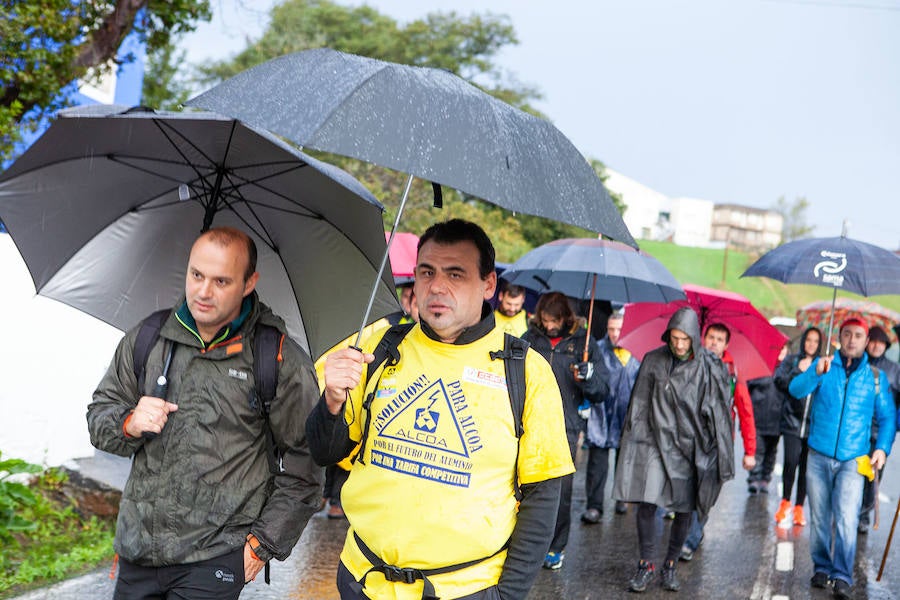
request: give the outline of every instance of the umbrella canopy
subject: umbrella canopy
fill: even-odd
[[[596,239],[562,239],[547,243],[524,254],[503,273],[502,277],[509,282],[540,292],[558,291],[568,296],[581,299],[591,299],[593,289],[595,298],[621,303],[642,302],[667,302],[685,298],[685,294],[675,277],[656,259],[648,254],[618,242]]]
[[[738,372],[742,381],[772,375],[778,360],[778,354],[789,338],[769,323],[763,315],[742,295],[731,292],[707,288],[686,283],[683,287],[687,299],[664,304],[654,303],[628,304],[625,309],[625,318],[619,344],[632,352],[640,359],[649,351],[662,345],[661,337],[672,315],[682,306],[690,306],[697,312],[702,330],[712,323],[722,323],[728,327],[731,333],[728,350],[734,358]]]
[[[845,319],[853,317],[861,318],[868,323],[870,327],[877,326],[881,327],[887,334],[892,343],[898,342],[896,333],[893,328],[900,323],[900,313],[887,308],[873,302],[853,300],[845,298],[838,298],[832,310],[832,301],[819,301],[807,304],[796,311],[797,327],[804,329],[811,327],[826,328],[833,312],[835,324],[840,325]],[[837,345],[837,332],[832,331],[832,345]]]
[[[390,247],[389,256],[393,276],[395,285],[401,285],[413,282],[415,268],[417,260],[417,249],[419,237],[413,233],[401,232],[397,232],[393,242]],[[390,236],[390,232],[385,232],[385,239],[388,240]]]
[[[865,296],[900,293],[900,256],[873,245],[848,238],[844,235],[839,237],[806,239],[793,241],[769,251],[752,264],[740,277],[761,276],[788,283],[810,284],[833,288],[832,308],[836,302],[838,289],[844,289]],[[830,319],[826,328],[826,339],[832,339],[835,319]],[[826,350],[830,353],[832,347],[829,343]]]
[[[769,251],[752,264],[740,277],[763,276],[786,283],[808,284],[846,290],[865,296],[900,293],[900,257],[880,247],[842,236],[827,238],[814,238],[793,241]]]
[[[259,294],[286,322],[290,333],[314,357],[353,331],[385,249],[380,203],[347,173],[300,153],[269,134],[224,117],[206,113],[124,112],[121,107],[96,106],[65,110],[41,138],[0,177],[0,213],[33,278],[37,292],[75,307],[123,330],[131,327],[150,312],[173,305],[183,295],[185,267],[193,240],[209,226],[233,226],[249,233],[258,247]],[[372,320],[399,309],[390,276],[380,279]]]
[[[458,189],[512,211],[518,211],[580,226],[637,247],[635,242],[593,168],[565,136],[549,122],[512,107],[445,70],[403,65],[320,48],[283,56],[248,69],[186,103],[229,115],[280,134],[306,147],[353,157]]]

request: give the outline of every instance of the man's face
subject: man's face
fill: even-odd
[[[486,279],[481,279],[479,272],[479,251],[472,241],[464,241],[451,244],[439,244],[430,239],[419,250],[415,276],[414,290],[421,320],[427,323],[444,342],[453,343],[464,329],[480,322],[483,302],[492,297],[496,287],[496,273],[492,271]]]
[[[819,334],[815,331],[811,331],[807,336],[804,342],[804,346],[803,348],[805,355],[810,356],[815,356],[818,351],[820,340]]]
[[[865,329],[856,325],[848,325],[840,330],[840,336],[841,352],[846,356],[850,358],[856,358],[861,357],[867,346],[867,335]]]
[[[615,347],[617,345],[620,337],[623,324],[623,319],[619,318],[611,318],[607,321],[607,335],[611,344]]]
[[[243,298],[252,292],[258,279],[258,273],[254,273],[247,281],[243,280],[248,263],[246,245],[236,241],[223,246],[206,238],[202,237],[195,242],[190,254],[186,278],[185,291],[188,308],[196,323],[200,334],[207,342],[220,329],[238,316]]]
[[[540,318],[541,325],[549,337],[559,337],[564,323],[563,319],[550,316],[545,313],[541,313]]]
[[[411,300],[413,296],[413,289],[412,285],[406,285],[401,288],[400,298],[399,299],[401,307],[405,314],[411,314]]]
[[[887,348],[887,346],[885,342],[878,340],[872,340],[870,339],[866,347],[866,350],[870,357],[875,358],[879,358],[884,355]]]
[[[503,315],[507,317],[512,317],[518,314],[522,309],[524,304],[525,296],[524,294],[517,297],[513,297],[505,292],[500,292],[498,299],[498,311]]]
[[[715,329],[708,329],[704,337],[703,343],[705,348],[715,354],[718,358],[722,358],[726,349],[728,344],[725,332]]]
[[[669,333],[669,343],[671,351],[679,358],[686,358],[691,352],[692,341],[690,336],[686,333],[680,330],[672,328]]]

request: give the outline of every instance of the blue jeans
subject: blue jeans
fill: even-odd
[[[823,572],[833,579],[841,579],[852,585],[852,577],[856,548],[858,517],[862,499],[864,477],[858,473],[856,460],[839,461],[819,453],[810,447],[807,466],[807,494],[810,513],[810,549],[815,572]],[[832,531],[833,526],[835,533],[832,540]],[[835,548],[831,554],[832,542]]]
[[[698,517],[698,513],[694,510],[692,513],[690,530],[684,545],[693,551],[697,550],[704,536],[704,528],[708,518],[708,513],[701,521]]]

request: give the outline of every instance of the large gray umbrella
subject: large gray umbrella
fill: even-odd
[[[290,334],[315,357],[350,333],[363,310],[385,246],[380,204],[362,185],[343,171],[302,154],[271,135],[225,117],[208,113],[122,112],[122,107],[96,106],[62,111],[49,130],[0,177],[0,215],[25,261],[39,294],[67,303],[121,329],[128,329],[149,313],[176,303],[183,293],[185,268],[192,241],[208,226],[233,226],[248,232],[258,245],[259,294],[287,323]],[[389,274],[378,281],[373,319],[399,309]]]
[[[462,191],[508,209],[577,225],[632,245],[636,244],[594,170],[569,140],[552,124],[502,102],[446,70],[408,66],[320,48],[279,57],[246,70],[186,103],[226,114],[287,137],[302,146],[353,157]]]
[[[635,302],[669,302],[686,298],[682,287],[672,274],[654,257],[618,242],[596,239],[562,239],[547,243],[526,253],[504,271],[501,277],[509,282],[543,293],[552,290],[561,292],[567,296],[586,300],[592,297],[624,304]]]

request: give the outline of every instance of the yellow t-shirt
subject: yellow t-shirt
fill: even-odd
[[[503,331],[496,328],[481,339],[465,345],[449,345],[429,339],[417,324],[400,343],[400,363],[384,369],[371,408],[372,417],[362,463],[357,459],[342,492],[342,504],[351,526],[340,558],[358,581],[371,566],[356,546],[353,531],[389,565],[426,569],[458,564],[491,556],[507,542],[515,526],[517,505],[513,489],[513,468],[516,463],[517,442],[502,360],[489,360],[489,352],[503,349]],[[574,473],[566,437],[560,393],[549,365],[540,355],[530,349],[526,361],[526,399],[523,417],[524,434],[519,442],[518,477],[522,485]],[[505,551],[471,567],[430,577],[438,596],[449,598],[467,595],[497,584],[506,555]],[[364,590],[373,598],[420,599],[423,581],[412,584],[387,582],[380,573],[369,573]],[[359,441],[366,416],[362,410],[363,384],[353,390],[345,412],[352,439]],[[381,336],[372,336],[365,348],[370,352]]]
[[[512,317],[508,317],[495,310],[494,315],[497,328],[517,337],[521,337],[528,329],[527,313],[524,309]]]

